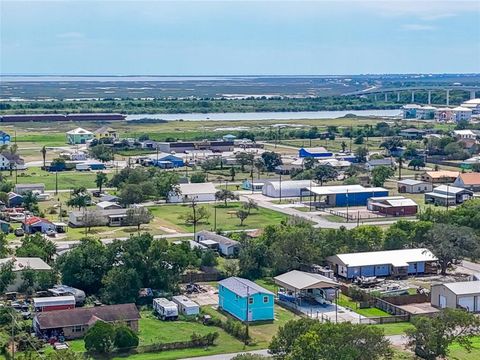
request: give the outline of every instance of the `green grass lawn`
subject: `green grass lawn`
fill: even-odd
[[[262,278],[264,279],[259,279],[254,282],[257,283],[257,284],[274,293],[275,293],[276,287],[275,282],[274,284],[273,278]]]
[[[267,209],[261,208],[252,211],[250,215],[244,222],[243,226],[240,226],[240,222],[234,213],[241,208],[241,203],[237,202],[232,202],[225,208],[223,204],[216,204],[216,219],[217,229],[228,230],[236,230],[262,228],[272,224],[277,224],[287,217],[283,214]],[[154,216],[159,219],[163,226],[183,231],[193,231],[193,226],[185,224],[184,220],[180,219],[181,215],[189,214],[192,210],[190,206],[181,204],[183,205],[170,205],[154,206],[149,208]],[[197,225],[197,230],[204,229],[210,230],[214,228],[214,223],[215,209],[214,204],[199,204],[197,205],[206,207],[210,215],[208,220]]]
[[[6,179],[11,181],[14,185],[17,181],[19,184],[30,183],[41,183],[45,184],[46,190],[55,190],[55,173],[44,171],[39,168],[29,168],[24,171],[18,171],[17,178],[14,171],[11,177],[7,171],[3,172],[2,174]],[[90,172],[66,171],[58,173],[58,189],[61,190],[71,189],[82,186],[89,188],[95,188],[96,186],[95,182],[96,172]]]
[[[390,314],[382,310],[375,308],[362,308],[364,309],[359,308],[357,303],[347,296],[343,294],[340,294],[339,297],[338,301],[338,305],[348,308],[352,310],[360,315],[367,317],[389,316]]]
[[[375,325],[370,325],[376,327],[383,329],[386,336],[395,335],[400,335],[405,333],[405,330],[413,328],[413,325],[409,322],[400,322],[396,323],[392,323]]]

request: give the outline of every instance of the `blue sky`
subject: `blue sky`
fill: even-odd
[[[163,75],[330,74],[387,73],[435,73],[480,72],[480,1],[421,1],[398,0],[382,1],[199,1],[100,1],[76,0],[39,1],[0,0],[0,74],[154,74]]]

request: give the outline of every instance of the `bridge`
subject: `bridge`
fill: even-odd
[[[385,103],[388,101],[388,95],[396,94],[396,101],[400,103],[400,94],[403,92],[411,92],[411,102],[415,104],[415,92],[427,92],[428,96],[427,104],[431,105],[431,95],[433,91],[445,91],[446,95],[446,104],[448,107],[449,103],[450,91],[464,91],[470,93],[470,99],[475,99],[477,91],[480,91],[480,86],[458,86],[453,85],[449,86],[417,86],[407,87],[391,88],[373,87],[359,91],[341,94],[344,96],[362,96],[373,95],[376,102],[379,95],[383,94]]]

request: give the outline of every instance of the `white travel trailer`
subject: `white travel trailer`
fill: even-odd
[[[178,305],[179,312],[184,315],[188,316],[195,315],[199,314],[200,306],[192,300],[183,295],[173,296],[172,301]]]
[[[162,320],[176,320],[178,317],[178,305],[173,302],[165,298],[157,298],[153,299],[153,306],[154,310]]]

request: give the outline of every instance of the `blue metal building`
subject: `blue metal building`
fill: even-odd
[[[301,196],[307,195],[311,192],[314,198],[313,201],[317,207],[335,207],[358,206],[366,206],[369,198],[374,197],[381,197],[388,196],[389,193],[387,189],[379,187],[367,188],[360,185],[342,185],[340,186],[315,186],[304,189]]]
[[[325,158],[332,157],[333,153],[326,150],[325,148],[321,147],[315,147],[313,148],[301,148],[299,151],[299,157],[306,158],[310,157],[317,158]]]

